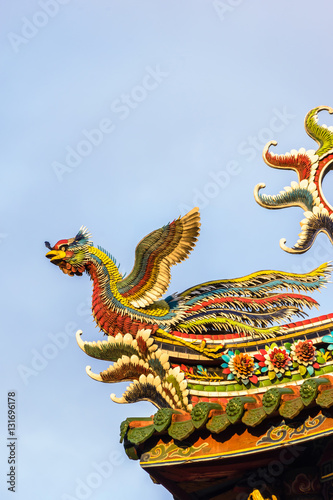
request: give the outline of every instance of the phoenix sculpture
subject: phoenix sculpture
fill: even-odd
[[[95,342],[83,342],[78,331],[77,340],[82,350],[92,357],[115,362],[110,367],[99,374],[94,374],[88,366],[87,373],[94,379],[106,382],[117,382],[123,380],[134,380],[121,399],[112,394],[112,399],[118,402],[132,402],[140,400],[149,400],[159,407],[169,406],[189,411],[195,399],[190,393],[186,379],[197,381],[207,380],[224,388],[231,384],[238,384],[238,388],[245,387],[250,383],[259,383],[257,363],[252,355],[233,349],[240,345],[255,345],[280,339],[288,332],[287,325],[281,324],[296,316],[304,316],[304,308],[311,308],[318,305],[316,301],[305,294],[319,289],[327,283],[331,265],[325,263],[309,273],[299,274],[270,270],[255,272],[243,277],[206,282],[192,287],[182,292],[163,297],[169,286],[171,266],[186,259],[195,245],[200,230],[200,217],[198,207],[187,214],[152,232],[142,239],[136,247],[134,267],[126,278],[121,274],[113,256],[102,248],[93,244],[88,230],[83,226],[73,238],[59,240],[54,246],[44,242],[48,249],[47,258],[69,276],[81,276],[85,271],[93,281],[92,311],[95,322],[102,332],[107,336],[107,340]],[[284,372],[289,373],[288,364],[278,372],[271,371],[270,378],[279,378]],[[291,358],[282,348],[280,355],[283,363]],[[177,357],[188,360],[189,364],[177,363]]]

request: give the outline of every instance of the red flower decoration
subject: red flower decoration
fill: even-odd
[[[269,349],[265,356],[268,367],[269,370],[273,370],[277,373],[283,373],[288,370],[292,362],[285,348],[272,347],[274,348]]]

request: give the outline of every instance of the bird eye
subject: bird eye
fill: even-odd
[[[61,251],[66,251],[68,249],[68,245],[62,245],[60,248]]]

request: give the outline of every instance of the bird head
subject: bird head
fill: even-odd
[[[45,245],[50,251],[45,255],[52,263],[56,265],[66,274],[70,276],[76,275],[81,276],[85,270],[85,266],[87,262],[89,251],[89,247],[93,244],[90,240],[90,235],[88,231],[85,227],[81,227],[77,235],[73,238],[59,240],[52,248],[49,242],[45,242]]]

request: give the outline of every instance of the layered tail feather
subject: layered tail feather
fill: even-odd
[[[269,325],[288,321],[294,316],[305,316],[303,309],[319,305],[315,300],[305,295],[293,292],[312,292],[319,289],[327,283],[331,270],[331,264],[325,263],[309,273],[305,274],[296,274],[270,270],[257,272],[241,278],[209,282],[193,287],[177,296],[187,304],[181,321],[176,326],[177,330],[184,332],[204,334],[213,330],[249,334],[253,336],[266,337],[276,336],[281,330],[280,326],[269,327]],[[277,289],[285,293],[276,293]]]
[[[261,271],[253,273],[244,277],[228,280],[223,280],[213,281],[198,285],[184,291],[179,296],[187,299],[189,305],[215,294],[223,296],[238,294],[245,296],[254,296],[259,297],[275,290],[284,290],[312,292],[318,289],[326,284],[333,268],[330,263],[325,263],[307,274],[297,274],[271,270]]]

